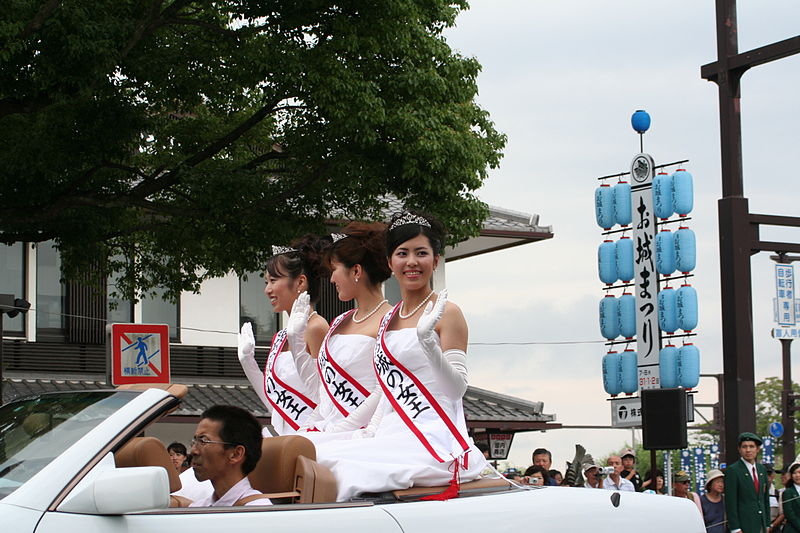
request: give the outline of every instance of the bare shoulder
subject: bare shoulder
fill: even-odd
[[[328,322],[321,316],[317,314],[312,317],[309,321],[306,332],[306,338],[314,338],[321,339],[327,332],[329,328]]]
[[[458,305],[448,300],[443,315],[436,328],[441,340],[442,350],[457,349],[466,351],[468,340],[468,327],[462,311]]]
[[[466,322],[464,315],[461,309],[457,304],[453,302],[448,300],[445,307],[442,319],[457,321],[461,321]]]

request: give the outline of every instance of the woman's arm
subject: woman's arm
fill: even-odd
[[[468,331],[466,322],[460,309],[454,304],[447,302],[447,292],[445,288],[439,295],[435,304],[429,302],[417,324],[417,332],[418,338],[433,370],[441,381],[447,388],[448,396],[460,398],[465,393],[467,386],[466,348],[468,337]]]

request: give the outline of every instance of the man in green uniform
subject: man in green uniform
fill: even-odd
[[[761,533],[766,531],[769,517],[768,481],[765,467],[756,461],[762,442],[761,438],[751,432],[745,432],[738,436],[738,449],[741,459],[729,464],[725,472],[725,503],[728,522],[728,527],[732,533]]]

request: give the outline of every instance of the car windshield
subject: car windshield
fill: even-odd
[[[108,391],[77,392],[44,394],[6,404],[0,407],[0,500],[7,496],[46,466],[56,457],[121,407],[136,397],[136,393]]]

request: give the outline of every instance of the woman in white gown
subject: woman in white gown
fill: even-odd
[[[308,437],[317,442],[326,437],[316,432],[332,432],[335,426],[359,406],[369,395],[377,384],[373,361],[376,334],[382,317],[390,307],[381,290],[381,285],[391,274],[385,258],[385,224],[354,222],[343,229],[343,233],[332,234],[333,244],[328,253],[331,281],[335,285],[339,299],[343,301],[357,300],[357,307],[335,318],[322,343],[317,361],[320,383],[318,406],[306,421],[301,431],[309,431]]]
[[[373,362],[380,392],[373,394],[344,421],[354,428],[367,426],[354,432],[351,440],[334,440],[317,443],[317,460],[332,470],[337,479],[338,501],[345,501],[360,493],[373,493],[419,486],[451,485],[441,499],[455,496],[459,483],[477,478],[485,466],[485,459],[468,437],[461,399],[467,387],[466,356],[468,329],[463,314],[457,305],[447,301],[446,290],[437,295],[430,288],[431,277],[439,262],[445,234],[439,221],[412,213],[402,213],[394,216],[387,233],[387,252],[390,267],[399,284],[402,300],[384,316],[380,324]]]
[[[287,327],[277,332],[273,338],[263,373],[254,357],[255,342],[250,322],[243,324],[239,338],[239,360],[247,377],[260,399],[272,412],[271,423],[278,435],[293,434],[303,425],[317,406],[319,387],[316,359],[309,354],[317,354],[328,328],[327,321],[311,309],[320,297],[320,282],[327,272],[324,259],[331,240],[308,235],[292,242],[291,247],[273,247],[273,256],[268,261],[265,268],[266,285],[265,292],[276,314],[285,311],[290,313]]]

